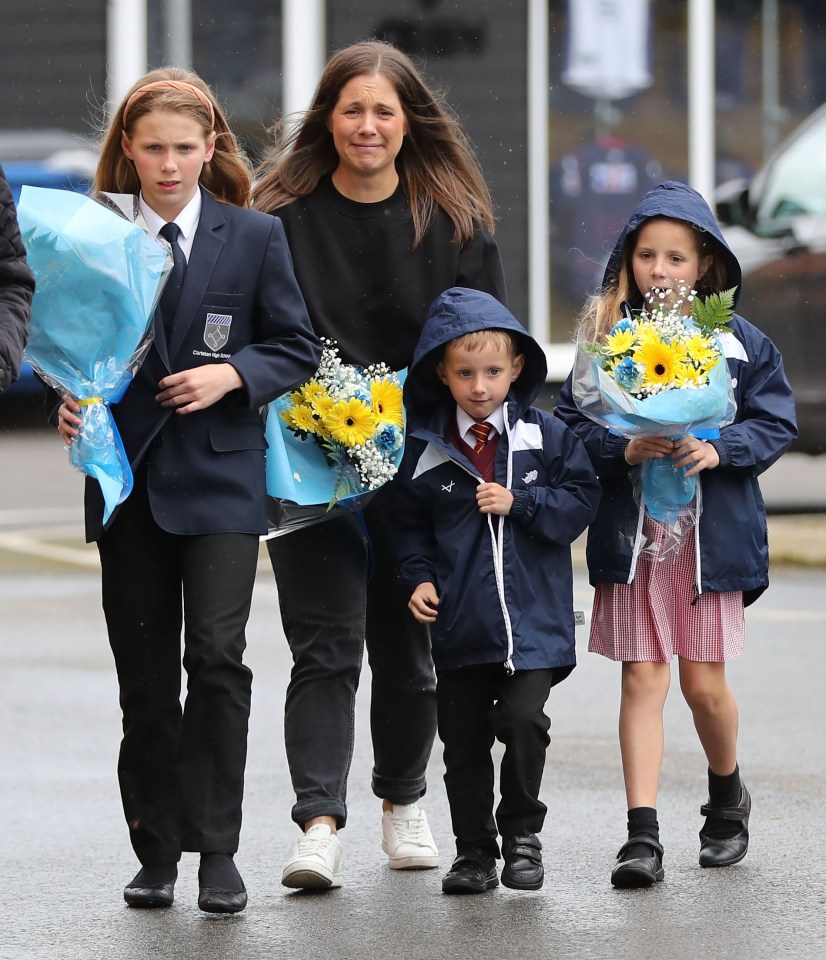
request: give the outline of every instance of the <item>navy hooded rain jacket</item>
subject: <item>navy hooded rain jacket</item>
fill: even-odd
[[[733,333],[720,337],[729,367],[737,410],[734,423],[722,428],[720,438],[711,441],[720,456],[719,467],[698,474],[702,510],[697,528],[697,592],[743,591],[745,604],[755,601],[768,585],[768,546],[765,508],[757,477],[785,453],[797,435],[794,400],[778,350],[758,329],[736,314],[729,323]],[[624,455],[628,440],[605,429],[581,414],[574,403],[570,377],[561,390],[555,413],[584,441],[602,483],[602,500],[596,517],[589,530],[587,553],[590,583],[608,582],[625,583],[633,578],[634,558],[638,545],[638,509],[630,476],[641,467],[628,467]],[[727,276],[724,288],[736,287],[739,296],[741,280],[740,265],[725,241],[710,208],[698,193],[680,182],[668,181],[648,192],[638,204],[620,236],[606,268],[604,285],[609,285],[620,269],[625,239],[651,217],[660,216],[681,220],[705,230],[719,242]]]
[[[400,503],[398,547],[402,578],[411,592],[422,582],[434,582],[439,595],[438,619],[431,627],[433,658],[438,671],[491,663],[502,663],[507,670],[555,668],[555,682],[566,677],[575,664],[574,623],[570,545],[593,518],[600,489],[583,444],[561,422],[530,405],[547,376],[544,352],[506,308],[487,293],[452,287],[432,304],[403,389],[408,419],[408,440],[400,472],[395,482]],[[479,513],[474,493],[481,480],[468,458],[445,438],[456,415],[456,403],[435,372],[447,343],[461,335],[491,327],[514,332],[525,357],[524,371],[512,385],[505,406],[505,434],[499,439],[495,462],[495,480],[513,492],[514,502],[507,518]]]

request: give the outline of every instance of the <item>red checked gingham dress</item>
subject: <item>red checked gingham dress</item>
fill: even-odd
[[[657,559],[656,543],[661,543],[668,534],[663,526],[646,515],[643,525],[643,536],[654,544],[654,550],[641,552],[632,584],[600,582],[596,587],[589,645],[589,650],[618,661],[668,662],[675,656],[699,662],[719,662],[732,660],[742,653],[744,637],[744,611],[742,591],[696,594],[695,536],[693,528],[665,558]]]

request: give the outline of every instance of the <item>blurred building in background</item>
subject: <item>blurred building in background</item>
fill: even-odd
[[[567,340],[582,299],[601,272],[601,260],[634,200],[660,176],[688,178],[688,20],[692,0],[549,0],[546,11],[548,136],[545,198],[549,198],[550,262],[544,265],[549,281],[552,338]],[[528,57],[532,0],[327,0],[323,19],[324,53],[369,36],[385,37],[405,49],[422,64],[425,74],[443,89],[475,143],[494,196],[512,309],[526,320],[529,309],[529,265],[535,245],[529,229],[528,146],[533,126],[528,101]],[[826,97],[826,27],[823,0],[715,0],[715,82],[716,180],[747,174],[762,163],[768,150]],[[78,140],[93,139],[104,120],[107,89],[107,13],[130,0],[1,0],[4,46],[0,76],[0,162],[11,163],[10,149],[22,150],[20,137],[3,139],[4,132],[63,131]],[[187,50],[192,66],[216,88],[250,153],[258,157],[265,147],[267,127],[282,108],[284,5],[281,0],[182,0],[192,26],[184,44],[176,43],[181,5],[173,0],[146,0],[146,62],[151,67],[167,62],[170,50]],[[591,37],[583,56],[609,55],[634,82],[630,89],[599,92],[581,81],[582,61],[572,62],[575,28],[591,23],[591,8],[633,19],[631,36]]]

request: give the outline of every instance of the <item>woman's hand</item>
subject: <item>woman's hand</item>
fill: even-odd
[[[160,391],[155,398],[163,407],[175,407],[178,414],[187,414],[210,407],[228,393],[243,386],[243,381],[235,367],[228,363],[205,365],[174,373],[161,380],[159,384]]]
[[[78,436],[80,424],[81,424],[80,407],[76,401],[71,397],[67,397],[58,409],[57,426],[57,430],[64,442],[68,445]]]
[[[434,584],[430,582],[425,582],[417,586],[409,601],[408,606],[416,620],[422,623],[430,623],[436,621],[439,602],[438,595]]]
[[[703,470],[716,468],[719,464],[719,455],[715,447],[707,441],[688,436],[675,443],[672,455],[675,461],[676,466],[686,468],[685,476],[690,477],[696,475]]]
[[[638,437],[629,440],[624,453],[626,462],[631,466],[638,465],[649,459],[658,459],[673,455],[674,443],[670,439],[663,437]]]

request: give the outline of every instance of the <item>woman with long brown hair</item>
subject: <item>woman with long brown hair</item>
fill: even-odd
[[[316,334],[336,341],[343,361],[363,365],[382,361],[399,370],[409,364],[430,303],[444,290],[455,285],[481,289],[504,301],[505,290],[500,258],[493,238],[492,203],[477,161],[461,127],[405,54],[385,42],[367,41],[337,52],[326,66],[310,106],[297,126],[277,125],[277,147],[259,169],[252,205],[279,217],[284,223],[297,276]],[[347,822],[346,788],[353,747],[354,708],[365,639],[372,673],[371,726],[374,752],[373,791],[383,801],[382,846],[393,869],[436,868],[439,854],[419,802],[426,790],[426,768],[436,730],[434,676],[427,629],[413,620],[393,562],[394,492],[392,481],[364,509],[267,541],[279,591],[284,628],[294,660],[285,711],[286,747],[296,798],[291,816],[304,832],[282,872],[286,887],[327,888],[341,883],[341,851],[336,833]]]

